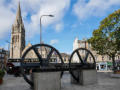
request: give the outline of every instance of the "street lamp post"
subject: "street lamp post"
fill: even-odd
[[[40,18],[40,45],[42,42],[42,26],[41,21],[42,17],[46,16],[53,17],[55,16],[53,15],[42,15]]]

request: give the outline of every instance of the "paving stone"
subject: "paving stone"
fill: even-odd
[[[97,74],[98,82],[96,84],[92,85],[86,85],[82,86],[74,84],[71,84],[70,81],[70,74],[66,73],[64,74],[61,80],[61,90],[120,90],[120,78],[111,78],[110,74],[112,73],[106,73],[100,72],[98,73]],[[31,90],[30,86],[24,81],[23,77],[15,77],[11,75],[5,75],[4,79],[4,83],[1,85],[0,86],[0,90]]]

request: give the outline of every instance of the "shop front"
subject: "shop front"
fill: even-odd
[[[96,64],[96,69],[99,71],[105,71],[112,70],[112,62],[99,62],[97,63]]]
[[[107,62],[107,70],[112,70],[113,65],[112,62]]]

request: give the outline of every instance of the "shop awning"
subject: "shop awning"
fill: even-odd
[[[112,62],[107,62],[107,65],[112,65]]]

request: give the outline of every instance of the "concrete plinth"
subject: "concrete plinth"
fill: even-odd
[[[61,88],[61,83],[60,72],[34,72],[33,75],[34,86],[34,90],[60,90]]]
[[[78,77],[79,75],[79,84],[71,75],[71,83],[76,84],[85,85],[96,84],[97,82],[97,71],[95,70],[76,70],[78,71],[73,71],[74,74]]]

